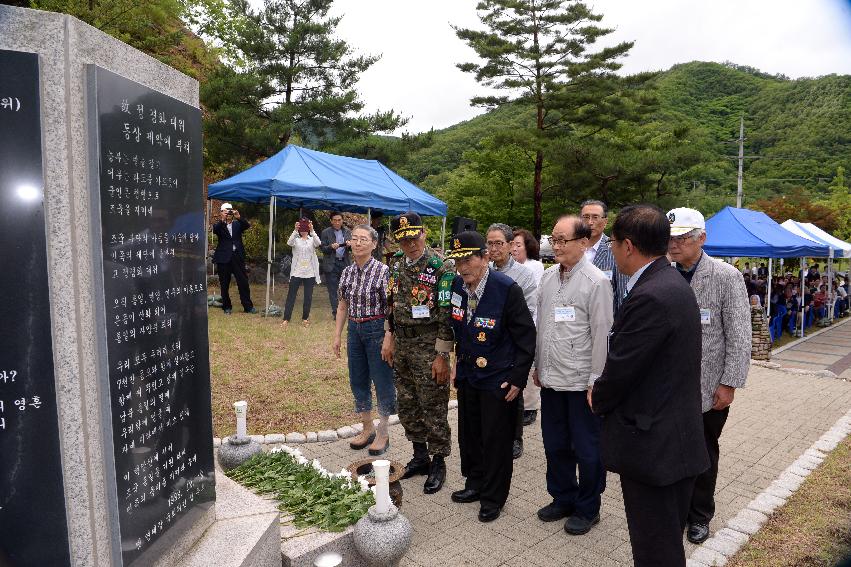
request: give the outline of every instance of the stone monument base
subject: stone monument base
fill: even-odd
[[[183,567],[208,567],[212,565],[219,567],[281,567],[282,561],[280,539],[280,515],[274,502],[260,497],[233,481],[217,470],[216,479],[216,489],[215,522],[206,530],[201,538],[177,564]]]

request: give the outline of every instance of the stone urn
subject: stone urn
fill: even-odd
[[[389,494],[392,502],[398,510],[402,507],[403,488],[400,481],[404,471],[404,465],[395,461],[390,461],[390,468],[388,481],[389,485]],[[377,481],[373,469],[373,462],[382,459],[379,457],[370,457],[353,462],[346,468],[352,475],[354,481],[361,477],[365,479],[371,488],[375,486]]]
[[[219,463],[224,471],[228,471],[242,464],[258,453],[262,452],[262,447],[247,435],[247,402],[243,401],[234,403],[237,420],[237,434],[223,440],[218,452],[218,457]]]
[[[357,522],[353,534],[353,541],[358,551],[370,567],[392,567],[397,565],[411,545],[413,533],[411,524],[391,501],[389,493],[389,481],[390,461],[380,459],[373,461],[376,483],[374,489],[376,504],[368,509],[368,513]]]

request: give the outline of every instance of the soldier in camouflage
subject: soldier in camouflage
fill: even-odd
[[[426,246],[426,237],[420,215],[410,212],[391,219],[391,231],[401,250],[391,258],[388,298],[391,313],[386,320],[382,358],[394,367],[399,417],[407,437],[413,444],[413,459],[406,465],[403,478],[428,474],[423,493],[432,494],[440,491],[445,479],[445,459],[450,453],[450,431],[447,414],[449,394],[449,353],[453,347],[453,332],[450,326],[450,288],[455,275],[453,262],[444,262],[434,250]]]

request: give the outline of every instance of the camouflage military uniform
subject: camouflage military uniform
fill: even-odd
[[[449,324],[451,283],[455,275],[453,262],[443,260],[433,249],[426,247],[423,256],[411,264],[400,250],[393,256],[390,263],[391,274],[388,293],[395,346],[394,364],[399,416],[407,437],[412,443],[427,443],[431,455],[449,456],[451,447],[447,410],[449,396],[449,384],[438,385],[432,375],[431,369],[437,351],[450,352],[453,346],[453,332]]]

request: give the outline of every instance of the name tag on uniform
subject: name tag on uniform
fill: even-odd
[[[702,325],[709,325],[711,320],[710,309],[700,309],[700,320]]]
[[[462,298],[459,293],[453,292],[451,298],[451,305],[458,307],[460,307],[462,303]]]
[[[412,317],[415,319],[426,318],[430,317],[430,311],[428,305],[417,305],[412,307]]]
[[[560,307],[555,307],[554,312],[554,318],[555,322],[576,322],[575,306],[562,306]]]
[[[607,270],[603,271],[604,274],[608,280],[611,280],[613,276],[613,274],[612,270]]]

